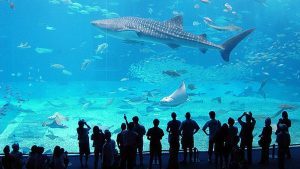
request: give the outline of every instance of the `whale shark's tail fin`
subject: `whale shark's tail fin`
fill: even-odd
[[[230,54],[234,47],[236,47],[239,42],[241,41],[251,33],[255,30],[254,29],[251,29],[247,30],[229,39],[224,43],[221,46],[224,48],[220,50],[221,55],[224,61],[228,62],[229,60]]]

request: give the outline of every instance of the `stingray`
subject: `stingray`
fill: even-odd
[[[21,112],[30,113],[34,113],[34,111],[30,109],[24,109],[20,107],[22,106],[15,105],[8,102],[9,103],[4,104],[0,109],[0,115],[4,115],[8,112],[12,111]]]
[[[56,140],[54,139],[59,138],[57,135],[56,137],[52,131],[49,131],[50,134],[44,135],[47,137],[52,140]]]
[[[165,97],[160,100],[160,105],[165,106],[169,106],[174,107],[179,105],[187,101],[188,100],[188,96],[186,92],[186,86],[184,82],[183,81],[179,88],[174,91],[171,95]]]

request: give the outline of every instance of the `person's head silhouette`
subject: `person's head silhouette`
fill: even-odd
[[[100,132],[100,128],[98,126],[94,126],[93,129],[93,133],[99,133]]]
[[[216,115],[214,111],[210,111],[209,113],[210,119],[214,120]]]
[[[265,126],[270,126],[271,124],[271,117],[270,119],[269,117],[265,119]]]
[[[175,112],[172,112],[171,115],[172,119],[175,120],[177,116]]]
[[[132,119],[132,121],[135,123],[133,124],[138,124],[139,120],[138,116],[134,116]]]
[[[121,130],[126,130],[126,125],[127,124],[123,123],[121,125]]]
[[[191,116],[190,112],[187,112],[185,116],[187,118],[185,119],[190,119],[191,117]]]
[[[158,126],[160,122],[158,119],[154,119],[153,121],[153,125],[156,127],[158,127]]]
[[[132,122],[131,121],[128,125],[128,130],[132,130],[134,126],[134,123]]]
[[[233,126],[235,122],[233,118],[230,117],[228,120],[228,124],[229,126]]]
[[[284,119],[288,119],[288,115],[287,111],[283,111],[282,114],[282,118]]]

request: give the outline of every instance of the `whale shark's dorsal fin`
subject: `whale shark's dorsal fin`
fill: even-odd
[[[165,21],[165,23],[175,25],[180,28],[183,29],[183,19],[182,15],[179,15],[174,17],[169,20]]]

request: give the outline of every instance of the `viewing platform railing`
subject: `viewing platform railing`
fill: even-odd
[[[200,160],[200,152],[208,152],[206,151],[200,151],[195,147],[193,150],[193,161],[195,162],[199,162]],[[270,145],[271,150],[271,154],[270,155],[272,159],[275,159],[276,157],[276,148],[279,147],[275,144],[271,144],[273,145]],[[79,152],[68,152],[68,155],[71,156],[78,156],[79,154]],[[300,144],[291,144],[290,147],[300,147]],[[162,150],[163,155],[164,154],[168,154],[169,152],[169,150]],[[253,149],[261,149],[261,147],[257,146],[253,146]],[[143,154],[148,154],[151,152],[149,151],[144,151]],[[53,154],[46,153],[45,155],[51,156]],[[23,154],[25,157],[29,155],[29,154],[24,153],[26,154]],[[0,152],[0,156],[2,156],[5,154],[1,153]],[[178,152],[182,153],[183,151],[181,150]],[[93,153],[90,154],[93,155]]]

